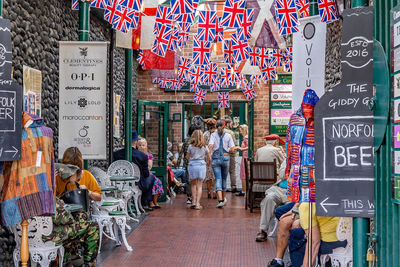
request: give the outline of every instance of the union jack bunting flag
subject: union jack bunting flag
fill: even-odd
[[[135,12],[133,9],[129,9],[122,6],[117,6],[117,9],[114,14],[113,24],[113,28],[122,32],[127,33],[128,33],[131,27],[133,19],[134,14],[135,16]]]
[[[247,100],[250,100],[256,97],[256,95],[255,91],[251,86],[251,84],[248,85],[244,87],[242,87],[242,91],[244,95]]]
[[[198,84],[195,84],[191,83],[190,86],[190,92],[196,92],[199,88]]]
[[[335,0],[318,0],[318,2],[319,14],[321,18],[321,22],[324,22],[329,23],[337,20],[339,17],[337,6]]]
[[[240,62],[241,61],[249,58],[249,54],[250,50],[247,40],[241,40],[239,39],[237,34],[235,33],[233,34],[232,35],[232,48],[234,57],[236,62]]]
[[[159,83],[159,78],[157,77],[152,77],[152,83],[156,84]]]
[[[181,14],[194,13],[193,2],[192,0],[171,0],[171,7],[172,13],[177,15]]]
[[[260,69],[264,66],[269,64],[268,61],[270,58],[271,53],[271,49],[262,47],[257,47],[258,53],[258,65],[260,68]]]
[[[275,8],[277,16],[279,30],[284,29],[283,31],[289,32],[290,31],[295,32],[295,27],[300,24],[299,23],[297,15],[297,11],[295,3],[295,0],[276,0],[275,3]]]
[[[79,10],[79,0],[72,0],[72,5],[71,6],[72,10]]]
[[[288,35],[294,33],[298,32],[299,30],[297,26],[291,27],[280,27],[280,24],[278,23],[279,34],[282,36]]]
[[[164,6],[159,5],[157,8],[155,23],[153,33],[157,34],[162,27],[163,26],[167,26],[172,27],[173,19],[173,15],[172,15],[170,7]]]
[[[300,18],[304,18],[309,17],[309,0],[295,0],[295,4]]]
[[[191,25],[192,24],[186,23],[184,23],[180,25],[180,29],[178,33],[178,38],[177,45],[178,47],[182,47],[185,46],[189,37],[189,33]]]
[[[106,6],[105,9],[104,15],[104,19],[110,23],[111,24],[113,24],[113,21],[115,17],[115,12],[117,11],[118,3],[119,0],[109,0],[109,1]]]
[[[217,73],[218,68],[216,63],[211,63],[208,65],[204,66],[204,74],[203,83],[206,85],[210,85],[214,83],[216,83],[218,72]]]
[[[243,14],[239,14],[239,19],[241,23],[241,31],[243,31],[243,34],[239,34],[240,38],[246,39],[250,39],[251,37],[251,29],[254,13],[254,9],[246,9],[244,13],[243,11]]]
[[[200,105],[203,105],[207,91],[199,88],[195,91],[194,100],[194,102]]]
[[[270,64],[268,64],[262,68],[261,69],[263,81],[266,83],[267,82],[270,80],[275,80],[277,77],[276,73],[276,69]]]
[[[165,57],[166,53],[169,43],[170,37],[172,33],[172,28],[168,26],[164,25],[160,30],[157,35],[152,48],[151,51],[155,54],[162,57]]]
[[[284,68],[286,72],[292,72],[292,47],[290,47],[285,49],[283,54],[284,64]]]
[[[202,80],[204,75],[204,71],[202,66],[192,66],[189,73],[190,77],[190,82],[193,84],[197,84],[197,85],[202,83]]]
[[[224,39],[224,57],[225,63],[232,65],[236,63],[234,55],[234,52],[232,46],[232,40],[230,39]]]
[[[228,108],[230,107],[229,92],[219,92],[218,95],[218,107],[219,109],[224,108]]]
[[[261,76],[259,75],[251,75],[251,81],[252,85],[259,85],[261,82]]]
[[[194,11],[193,12],[194,14],[199,4],[199,1],[201,0],[192,0],[193,4]]]
[[[246,9],[245,8],[246,1],[244,0],[226,0],[224,6],[223,11],[223,15],[220,24],[225,27],[235,28],[239,28],[241,27],[241,23],[239,15],[244,13]]]
[[[227,67],[223,67],[221,68],[220,85],[222,87],[228,87],[230,85],[229,82],[229,75],[230,75],[229,71]]]
[[[259,58],[260,48],[254,46],[250,48],[249,57],[251,67],[252,66],[259,66],[259,60],[260,60]]]
[[[237,74],[237,79],[238,77],[237,81],[239,82],[241,88],[243,88],[247,86],[248,82],[246,76],[242,74]]]
[[[175,51],[177,51],[176,50],[178,46],[178,41],[180,28],[178,27],[174,27],[170,38],[168,46],[168,50]]]
[[[222,27],[220,23],[221,19],[221,17],[217,17],[216,28],[216,37],[215,42],[222,42],[223,40],[223,32],[224,28]]]
[[[142,10],[142,0],[119,0],[119,5],[120,5],[129,9],[132,9],[138,12],[141,12]],[[105,1],[103,0],[97,0],[100,1]]]
[[[282,66],[283,54],[281,50],[282,49],[273,49],[271,54],[270,55],[270,59],[271,61],[267,63],[271,64],[272,67],[276,68]]]
[[[186,13],[188,14],[183,14],[175,15],[174,18],[175,21],[179,23],[177,24],[185,23],[192,24],[194,21],[194,14],[192,13]]]
[[[181,90],[181,89],[185,83],[184,79],[182,78],[181,77],[178,81],[178,83],[177,90]]]
[[[180,59],[178,65],[178,77],[179,77],[187,81],[189,80],[189,72],[191,64],[191,60],[188,58],[180,57]]]
[[[90,5],[91,7],[105,9],[105,8],[108,4],[108,0],[91,0],[91,5]]]
[[[192,64],[197,65],[206,65],[210,63],[210,54],[211,42],[205,41],[199,39],[196,35],[193,39],[193,55]]]
[[[167,89],[170,85],[170,80],[166,78],[159,78],[158,81],[159,86],[162,88]]]
[[[210,86],[210,90],[211,92],[215,92],[220,90],[220,82],[219,80],[216,82],[211,84]]]
[[[237,73],[235,72],[235,68],[230,65],[228,65],[227,68],[228,80],[228,84],[231,85],[236,85],[236,83],[238,79]]]
[[[215,40],[216,33],[217,19],[217,12],[215,11],[199,11],[198,29],[197,36],[199,40],[212,42]]]
[[[140,13],[139,13],[135,11],[135,12],[132,18],[131,28],[133,29],[137,29],[138,26]]]
[[[139,54],[138,55],[137,60],[139,64],[140,65],[141,65],[144,70],[145,68],[145,64],[143,51],[141,50],[139,50]]]
[[[179,90],[178,89],[179,80],[175,79],[171,79],[170,81],[171,85],[171,89],[177,91],[175,90]]]

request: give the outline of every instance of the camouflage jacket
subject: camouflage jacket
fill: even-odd
[[[190,145],[191,137],[188,137],[184,140],[181,151],[179,153],[179,157],[177,162],[177,166],[180,166],[181,162],[182,158],[183,160],[183,166],[186,170],[189,162],[189,161],[186,157],[189,145]]]

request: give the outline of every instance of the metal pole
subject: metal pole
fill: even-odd
[[[133,49],[125,49],[125,142],[125,159],[131,162],[132,158],[132,148],[131,150],[132,142],[132,86],[132,77]]]
[[[3,7],[3,0],[0,0],[0,17],[2,17],[3,13],[2,11]]]
[[[80,0],[79,5],[79,41],[89,41],[90,25],[90,1],[84,0]],[[88,169],[88,161],[84,159],[84,169]]]
[[[369,227],[369,220],[365,218],[353,218],[353,240],[356,242],[353,242],[353,267],[365,267],[369,265],[366,261],[367,244],[367,235]],[[364,6],[368,6],[368,0],[352,0],[352,8],[362,7]]]
[[[109,105],[109,124],[110,122],[109,129],[109,152],[108,150],[109,158],[109,163],[110,165],[113,161],[113,145],[114,138],[113,140],[114,131],[113,127],[114,121],[114,97],[113,93],[114,93],[113,89],[114,81],[114,73],[113,69],[114,65],[114,41],[115,33],[113,29],[111,29],[111,41],[110,45],[109,66],[109,100],[110,98]]]

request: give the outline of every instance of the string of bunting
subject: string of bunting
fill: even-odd
[[[154,77],[153,82],[164,88],[179,91],[185,85],[190,83],[190,91],[194,93],[194,103],[203,104],[207,93],[207,89],[203,89],[199,86],[208,86],[211,92],[218,92],[218,103],[220,108],[230,107],[229,92],[234,90],[219,92],[221,88],[240,87],[246,99],[250,100],[256,97],[254,86],[258,86],[262,82],[277,79],[277,68],[281,67],[287,72],[292,72],[292,48],[270,48],[258,47],[250,45],[250,39],[252,39],[252,27],[255,10],[246,7],[246,0],[225,0],[223,6],[211,2],[199,9],[199,0],[171,0],[169,5],[162,4],[154,8],[155,14],[153,33],[156,37],[150,51],[159,58],[166,58],[168,51],[177,52],[187,45],[190,36],[193,35],[193,54],[192,58],[179,57],[177,69],[173,78]],[[140,19],[142,15],[149,16],[142,0],[91,0],[90,7],[104,9],[104,19],[110,23],[113,28],[124,33],[140,28]],[[298,31],[299,18],[309,17],[309,0],[274,0],[271,11],[274,16],[280,35],[287,35]],[[335,0],[318,0],[319,14],[323,22],[329,23],[338,19],[338,10]],[[260,68],[261,75],[253,74],[249,82],[241,71],[246,60],[251,66]],[[223,47],[223,62],[219,63],[211,60],[212,50],[216,50],[217,45]],[[140,50],[137,60],[144,70],[154,67],[147,65],[148,52]],[[79,10],[79,2],[84,0],[72,0],[72,9]],[[197,24],[197,31],[194,33],[190,30],[193,24]]]

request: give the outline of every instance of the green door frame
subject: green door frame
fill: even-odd
[[[158,151],[157,164],[152,169],[152,173],[158,178],[162,181],[163,186],[164,190],[164,194],[159,201],[166,201],[167,185],[167,136],[169,113],[169,103],[165,102],[150,101],[138,100],[138,121],[137,126],[138,130],[138,134],[144,138],[147,136],[146,129],[146,112],[154,112],[160,114],[160,118],[158,127],[159,131]],[[152,109],[152,110],[147,109],[148,106],[157,107],[157,110]],[[144,116],[144,129],[142,129],[141,120]]]

